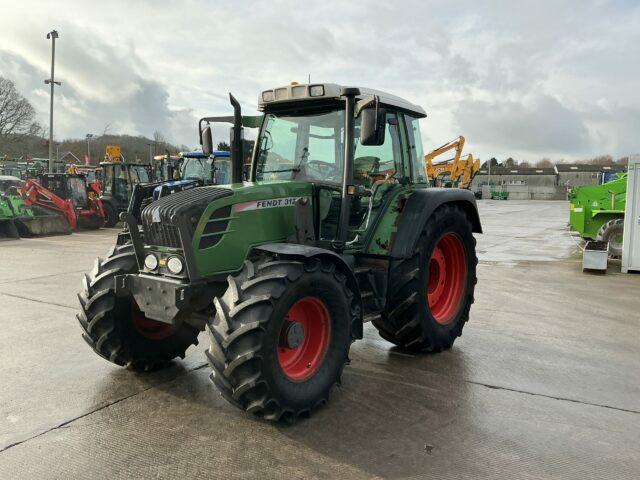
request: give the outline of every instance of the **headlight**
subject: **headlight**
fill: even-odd
[[[149,270],[155,270],[158,266],[158,260],[156,256],[152,254],[150,254],[145,257],[144,263],[145,267]]]
[[[179,257],[173,256],[168,259],[167,263],[167,267],[170,272],[174,274],[178,274],[182,272],[183,268],[183,262]]]

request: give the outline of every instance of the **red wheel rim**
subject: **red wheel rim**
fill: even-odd
[[[463,301],[466,288],[467,274],[466,256],[462,241],[459,236],[453,233],[447,233],[441,237],[434,249],[429,262],[427,289],[427,301],[432,315],[439,324],[445,325],[450,323],[459,312]]]
[[[278,346],[278,360],[283,372],[290,380],[298,382],[306,380],[315,374],[321,366],[330,342],[331,323],[329,313],[324,302],[315,297],[305,297],[294,304],[287,313],[280,332],[280,340]],[[304,336],[300,344],[294,348],[289,348],[283,340],[287,329],[291,322],[295,322],[301,325],[304,331]]]
[[[173,332],[173,325],[153,320],[147,318],[134,301],[131,301],[131,314],[134,328],[143,336],[149,339],[156,340],[160,340],[170,336]]]

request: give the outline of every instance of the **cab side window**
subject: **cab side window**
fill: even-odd
[[[356,118],[356,147],[354,157],[354,181],[366,187],[370,187],[378,180],[383,180],[388,177],[394,177],[397,172],[401,172],[402,166],[402,157],[398,118],[396,113],[386,113],[386,123],[385,140],[382,146],[369,146],[361,145],[359,141],[359,133],[360,119]]]
[[[409,144],[410,158],[412,169],[412,179],[414,183],[428,183],[428,181],[424,159],[424,154],[418,118],[405,115],[405,119],[407,128]]]

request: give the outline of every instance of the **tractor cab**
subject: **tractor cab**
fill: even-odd
[[[179,180],[180,178],[180,172],[182,161],[182,156],[165,154],[166,155],[158,155],[153,157],[152,174],[152,178],[154,182],[161,182]]]
[[[73,205],[76,209],[88,209],[90,202],[90,195],[95,197],[95,193],[87,186],[87,180],[85,174],[57,173],[40,174],[37,178],[38,182],[41,186],[63,199],[70,200]]]
[[[205,155],[202,151],[182,152],[181,156],[183,160],[180,169],[180,178],[187,180],[192,179],[201,180],[205,185],[226,184],[231,183],[231,160],[229,151],[216,150],[210,155]]]
[[[150,183],[151,175],[151,165],[145,164],[125,162],[118,146],[107,146],[105,158],[108,160],[99,164],[102,168],[102,192],[100,198],[103,204],[105,215],[105,226],[112,227],[117,223],[119,214],[127,210],[133,191],[134,186],[138,184],[145,184]]]
[[[19,189],[23,186],[25,182],[19,178],[14,176],[4,175],[0,175],[0,194],[13,195],[19,195]]]

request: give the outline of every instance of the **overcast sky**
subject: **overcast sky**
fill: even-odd
[[[522,160],[588,158],[605,153],[617,157],[640,152],[640,99],[638,75],[640,71],[640,2],[635,0],[515,1],[386,1],[382,2],[298,1],[142,1],[0,0],[0,74],[13,80],[38,111],[40,122],[48,124],[48,91],[43,82],[50,66],[50,42],[44,38],[53,27],[61,33],[56,47],[56,76],[64,85],[56,91],[55,136],[59,139],[102,133],[108,123],[111,133],[152,135],[158,129],[172,142],[193,146],[197,143],[196,119],[207,114],[227,114],[230,110],[226,93],[233,92],[247,113],[255,113],[258,93],[265,88],[308,79],[375,88],[396,94],[425,107],[429,116],[422,123],[424,149],[432,149],[462,133],[467,139],[467,150],[486,158],[494,156],[501,160],[509,156]]]

